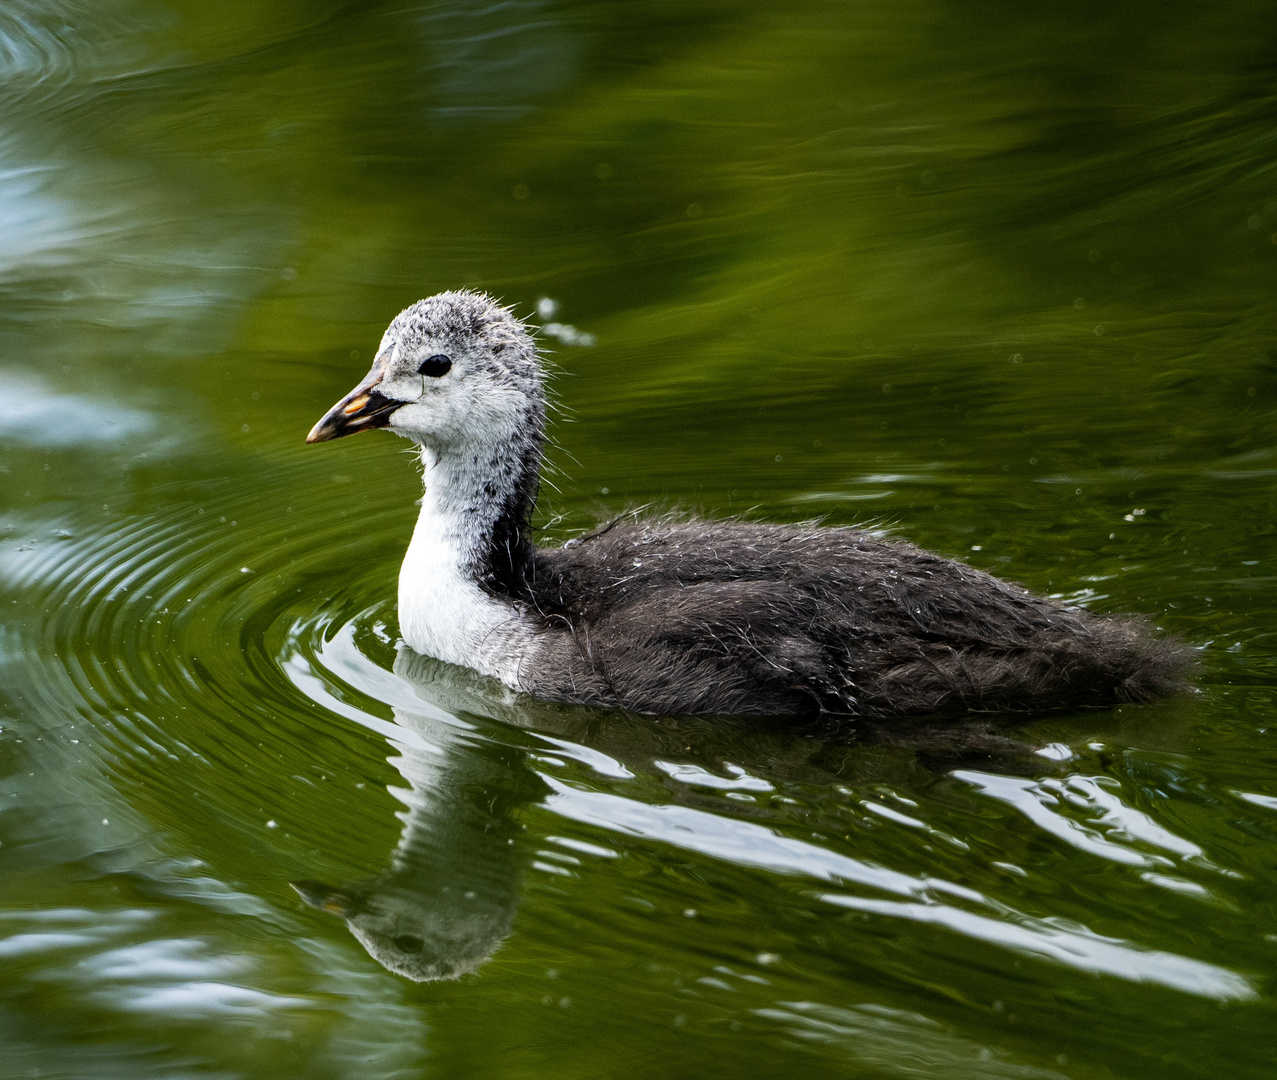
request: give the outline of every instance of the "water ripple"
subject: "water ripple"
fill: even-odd
[[[288,851],[274,894],[229,888],[222,868],[197,889],[191,871],[151,870],[177,896],[195,895],[220,918],[256,920],[289,937],[302,925],[286,905],[288,880],[319,880],[334,850],[364,851],[368,835],[402,829],[393,854],[360,885],[308,886],[316,899],[380,887],[401,921],[434,918],[418,901],[426,882],[465,880],[492,891],[491,902],[467,923],[468,945],[457,970],[522,964],[526,949],[572,950],[545,914],[547,895],[565,912],[615,919],[639,949],[668,934],[662,911],[693,924],[707,905],[734,903],[746,912],[736,929],[724,919],[708,938],[721,961],[776,905],[801,908],[823,934],[821,954],[897,971],[920,963],[880,927],[918,927],[947,965],[992,947],[1058,971],[1221,1001],[1254,1000],[1259,982],[1244,971],[1193,956],[1195,945],[1139,909],[1139,889],[1188,904],[1232,904],[1219,888],[1230,881],[1201,844],[1187,839],[1100,771],[1054,775],[1064,765],[1037,761],[1046,776],[959,769],[944,776],[942,789],[976,799],[977,815],[890,770],[886,758],[864,747],[729,723],[664,721],[548,706],[397,648],[391,596],[403,508],[374,501],[356,529],[322,498],[292,510],[280,491],[320,489],[325,476],[313,461],[290,463],[262,481],[260,498],[246,506],[241,487],[209,481],[200,502],[174,501],[157,512],[31,520],[0,544],[0,577],[9,593],[31,597],[43,615],[8,628],[6,652],[58,657],[59,677],[24,685],[48,723],[39,754],[69,763],[63,783],[136,785],[202,830],[237,836],[263,860]],[[45,975],[67,981],[93,1008],[186,1023],[219,1019],[250,1024],[327,1009],[296,977],[277,978],[271,962],[248,966],[215,935],[68,918],[19,928],[0,942],[0,959],[47,956]],[[1109,904],[1126,922],[1080,919],[1067,894],[1081,864],[1096,859],[1132,870],[1130,889]],[[413,978],[396,933],[351,915],[345,945]],[[83,840],[89,851],[119,859],[125,840],[102,841],[87,798]],[[1035,863],[1010,849],[1044,836],[1058,848],[1059,864]],[[389,806],[354,794],[360,768],[369,770]],[[695,868],[686,883],[666,875],[672,852]],[[979,815],[1000,808],[996,851]],[[706,971],[705,990],[736,985]]]

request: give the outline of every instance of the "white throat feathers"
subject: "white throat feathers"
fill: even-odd
[[[535,459],[514,464],[531,467],[496,470],[502,456],[496,447],[488,452],[471,447],[441,450],[422,448],[425,487],[420,514],[402,566],[399,583],[399,612],[402,637],[415,651],[481,671],[515,687],[525,685],[520,672],[534,644],[535,630],[524,609],[531,555],[528,520],[537,477]],[[539,456],[539,440],[531,454]]]

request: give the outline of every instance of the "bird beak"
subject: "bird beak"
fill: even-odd
[[[346,918],[354,914],[357,906],[347,894],[340,890],[317,881],[288,882],[307,906]]]
[[[369,429],[388,426],[392,413],[406,402],[385,397],[377,391],[385,374],[384,361],[379,358],[369,373],[358,386],[331,408],[312,429],[305,439],[308,444],[331,440]]]

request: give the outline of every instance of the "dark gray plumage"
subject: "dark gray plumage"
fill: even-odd
[[[1095,616],[1038,596],[958,562],[853,529],[730,522],[625,522],[562,549],[538,549],[533,558],[528,603],[540,619],[569,628],[571,640],[544,669],[545,691],[580,703],[622,705],[655,713],[805,714],[823,712],[876,716],[926,714],[949,710],[1017,710],[1149,700],[1184,688],[1191,652],[1173,639],[1155,638],[1140,619]]]
[[[544,435],[544,400],[536,348],[523,323],[486,296],[465,291],[440,294],[407,308],[388,328],[370,374],[314,427],[309,441],[321,441],[382,425],[419,443],[426,472],[426,498],[400,577],[400,621],[409,646],[496,676],[509,685],[549,699],[660,714],[805,715],[827,713],[888,717],[962,710],[1013,711],[1150,700],[1188,687],[1194,653],[1175,639],[1156,637],[1139,618],[1097,616],[1032,594],[958,562],[855,529],[743,522],[619,521],[560,548],[535,547],[531,525]]]

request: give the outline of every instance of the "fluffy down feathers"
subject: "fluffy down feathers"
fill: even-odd
[[[624,523],[561,549],[539,549],[531,567],[529,607],[545,628],[532,691],[583,704],[623,705],[640,712],[799,715],[825,712],[875,716],[929,714],[953,710],[1016,710],[1143,701],[1184,688],[1193,666],[1192,651],[1176,641],[1154,638],[1145,622],[1131,618],[1101,617],[1042,598],[977,570],[901,542],[887,541],[856,530],[730,522],[680,524]]]

